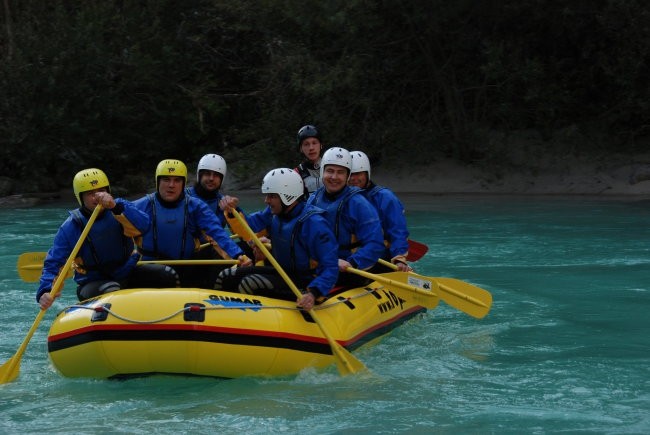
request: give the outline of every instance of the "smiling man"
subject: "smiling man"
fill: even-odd
[[[351,156],[348,150],[340,147],[333,147],[326,151],[321,160],[321,178],[323,185],[309,197],[308,204],[325,210],[327,219],[336,236],[338,245],[339,271],[344,272],[349,267],[367,270],[374,266],[384,253],[383,234],[381,224],[377,211],[360,193],[360,189],[347,185],[351,172]],[[347,286],[359,286],[364,285],[369,281],[359,276],[349,273],[341,273],[337,284]]]

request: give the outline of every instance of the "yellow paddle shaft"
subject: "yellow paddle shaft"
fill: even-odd
[[[376,281],[381,282],[387,285],[401,288],[406,290],[415,292],[422,295],[433,297],[438,297],[437,292],[436,294],[433,287],[431,290],[426,290],[397,281],[384,277],[378,274],[371,273],[361,270],[350,267],[345,270],[347,271]],[[434,280],[430,284],[437,289],[437,284]]]
[[[339,344],[330,334],[312,307],[309,313],[318,326],[330,345],[333,354],[336,358],[338,371],[343,375],[351,374],[360,371],[367,370],[365,365]],[[281,276],[297,298],[301,298],[302,294],[271,253],[252,230],[246,221],[240,214],[235,211],[234,215],[241,226],[250,236],[250,238],[275,268]]]

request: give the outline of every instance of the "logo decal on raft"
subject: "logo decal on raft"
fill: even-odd
[[[400,307],[398,308],[403,311],[405,299],[400,298],[391,291],[381,290],[381,291],[385,296],[389,300],[378,303],[377,306],[381,314]]]
[[[219,295],[210,295],[208,300],[203,300],[213,306],[220,305],[226,307],[235,308],[239,308],[243,310],[250,309],[253,311],[259,311],[263,305],[260,300],[255,299],[251,299],[238,297],[234,297]]]

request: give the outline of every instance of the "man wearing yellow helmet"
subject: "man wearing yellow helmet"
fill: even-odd
[[[157,190],[134,202],[136,208],[146,213],[151,219],[151,225],[138,239],[138,249],[145,260],[171,259],[176,260],[196,258],[201,239],[209,241],[221,258],[237,258],[241,266],[249,266],[252,262],[235,243],[231,240],[214,213],[203,201],[186,194],[187,168],[181,160],[165,159],[158,164],[155,177]],[[219,267],[200,266],[196,267],[182,266],[174,268],[179,272],[181,287],[195,287],[212,288]]]
[[[160,265],[151,265],[135,267],[139,257],[135,251],[132,236],[149,226],[149,219],[146,214],[138,210],[128,201],[111,196],[108,178],[104,172],[94,167],[77,172],[73,180],[73,190],[80,207],[72,211],[55,236],[53,245],[48,252],[44,262],[43,270],[36,298],[43,309],[47,308],[54,302],[49,292],[61,268],[65,263],[94,209],[100,204],[106,209],[100,213],[85,240],[74,263],[74,279],[78,285],[77,296],[81,300],[129,286],[166,287],[175,286],[175,274]]]

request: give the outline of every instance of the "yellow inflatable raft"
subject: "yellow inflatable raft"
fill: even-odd
[[[168,289],[134,289],[117,291],[68,307],[58,314],[51,327],[48,338],[48,350],[52,363],[61,374],[71,377],[114,378],[161,373],[210,376],[228,378],[247,376],[271,376],[295,374],[306,367],[323,368],[335,363],[331,348],[319,327],[307,313],[297,309],[294,302],[213,290],[172,288]],[[333,296],[316,308],[319,320],[338,343],[350,351],[387,333],[407,320],[437,305],[439,301],[437,293],[411,290],[389,284],[374,282],[366,287],[347,290]],[[380,276],[405,282],[405,274],[394,272]],[[431,283],[419,282],[418,286],[424,289],[430,288]]]

